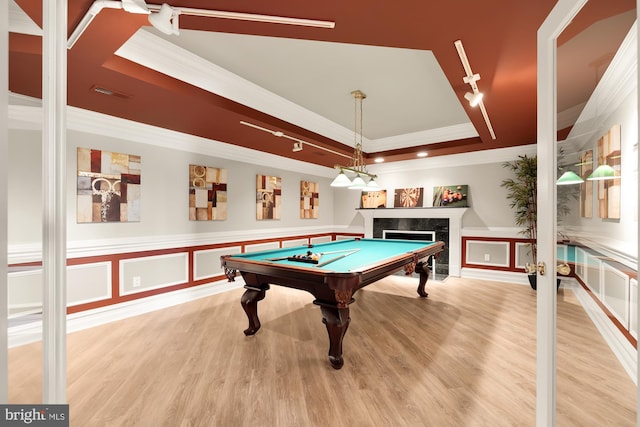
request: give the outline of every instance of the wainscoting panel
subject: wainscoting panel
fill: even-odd
[[[621,323],[625,328],[629,329],[629,277],[605,263],[602,263],[603,271],[603,296],[602,300],[607,307]]]
[[[236,246],[234,247],[229,247],[205,250],[194,251],[193,257],[194,261],[193,270],[193,276],[195,281],[216,277],[224,274],[224,270],[221,266],[220,257],[224,255],[233,255],[241,253],[241,246]]]
[[[278,249],[280,248],[280,243],[276,241],[274,242],[263,243],[255,244],[249,244],[245,245],[245,252],[254,252],[267,250]]]
[[[530,246],[528,243],[523,243],[519,242],[515,244],[515,251],[516,255],[515,260],[515,267],[524,271],[526,263],[532,263],[533,259]]]
[[[509,267],[510,263],[510,246],[509,242],[499,242],[472,240],[466,240],[466,246],[465,250],[466,256],[465,264],[470,264],[482,266],[488,266]]]
[[[8,274],[8,295],[9,317],[38,312],[42,311],[42,269],[17,272]]]
[[[127,295],[188,282],[188,252],[180,252],[164,255],[143,257],[139,258],[120,260],[120,295]]]
[[[601,261],[596,258],[590,254],[585,253],[585,259],[586,263],[585,267],[586,273],[586,278],[585,283],[600,300],[602,300],[602,288],[601,283],[602,279],[601,272]]]
[[[310,240],[311,244],[316,244],[327,243],[332,241],[331,236],[321,236],[323,237],[319,237],[311,238]]]
[[[637,339],[638,337],[638,306],[637,302],[638,294],[638,283],[637,279],[630,279],[630,305],[629,316],[630,318],[629,331],[632,336]]]
[[[112,273],[112,262],[100,262],[98,263],[68,266],[67,271],[67,295],[68,307],[91,302],[108,299],[112,298]]]
[[[308,240],[306,239],[298,239],[296,240],[286,240],[282,242],[282,247],[294,247],[299,246],[308,245]]]

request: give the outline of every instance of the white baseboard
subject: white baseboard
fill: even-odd
[[[149,297],[72,314],[67,316],[67,333],[75,332],[96,326],[165,308],[239,288],[245,285],[242,278],[237,278],[235,282],[228,282],[226,279],[208,284],[161,294]],[[38,320],[8,328],[8,347],[11,348],[42,340],[42,320]]]
[[[520,284],[529,286],[529,284],[526,273],[510,272],[494,270],[479,269],[464,267],[461,270],[460,278],[466,278],[511,283]]]

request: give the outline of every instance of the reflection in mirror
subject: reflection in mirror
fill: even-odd
[[[567,185],[557,185],[558,211],[558,258],[570,266],[569,274],[561,277],[563,285],[558,293],[557,402],[558,425],[636,425],[637,341],[637,144],[638,140],[636,6],[635,1],[589,0],[557,40],[557,94],[558,178],[570,171],[579,177]],[[568,408],[578,406],[589,417],[606,412],[608,419],[565,419]],[[588,320],[580,330],[568,329],[562,318],[586,314]],[[577,359],[583,359],[592,369],[588,372],[577,373],[571,370]],[[612,176],[595,177],[602,168],[609,168]],[[576,347],[585,349],[576,353]]]

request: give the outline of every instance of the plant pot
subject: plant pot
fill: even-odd
[[[527,276],[531,287],[533,290],[537,290],[537,274],[528,274]],[[558,290],[561,283],[561,279],[559,278],[557,278],[557,290]]]

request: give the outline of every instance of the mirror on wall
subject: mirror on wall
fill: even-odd
[[[557,296],[556,414],[559,425],[636,425],[637,340],[637,147],[638,143],[636,1],[589,0],[557,39],[557,178],[557,219],[559,264],[566,263],[570,269],[565,277],[559,274],[562,283]],[[567,414],[577,407],[583,414],[581,419],[567,419]],[[590,367],[588,372],[575,371],[577,358]]]

